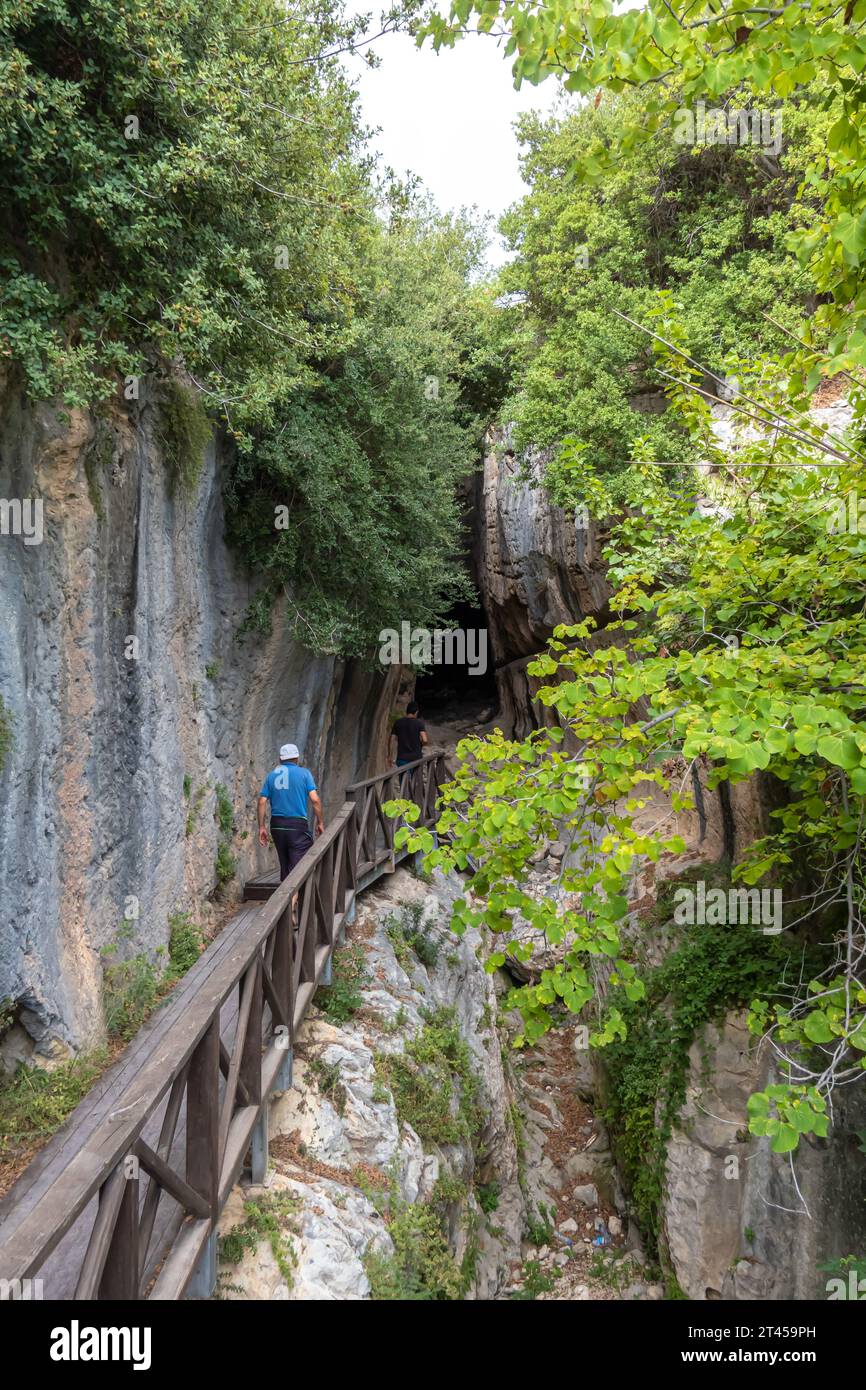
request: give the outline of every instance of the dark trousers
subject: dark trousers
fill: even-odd
[[[306,819],[290,817],[271,817],[271,834],[279,857],[281,883],[285,879],[313,844],[313,837],[310,832]]]

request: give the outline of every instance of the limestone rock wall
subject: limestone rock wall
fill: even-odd
[[[834,1120],[827,1140],[803,1139],[793,1164],[788,1155],[773,1154],[768,1140],[747,1135],[748,1096],[775,1080],[768,1048],[757,1048],[741,1014],[730,1014],[721,1026],[709,1025],[690,1050],[690,1075],[686,1102],[668,1146],[663,1215],[663,1240],[680,1286],[691,1299],[779,1300],[825,1298],[827,1276],[819,1266],[863,1249],[866,1238],[866,1165],[858,1154],[858,1134],[866,1125],[866,1096],[862,1087],[847,1087],[834,1097]]]
[[[280,612],[268,637],[238,633],[254,587],[225,543],[220,477],[226,458],[214,440],[193,498],[171,497],[159,440],[159,417],[146,403],[100,416],[27,404],[8,390],[0,402],[0,499],[35,497],[43,502],[42,544],[27,545],[21,536],[0,535],[0,695],[11,718],[12,746],[0,779],[0,1001],[11,1000],[17,1021],[1,1047],[7,1064],[36,1050],[36,1060],[99,1040],[101,951],[125,930],[129,949],[153,952],[167,943],[169,915],[184,910],[206,922],[221,832],[215,817],[217,784],[224,786],[234,809],[235,829],[227,838],[238,872],[226,893],[236,893],[241,879],[272,861],[256,844],[254,806],[263,773],[275,763],[281,741],[295,741],[322,784],[327,807],[341,804],[343,786],[383,756],[391,682],[333,658],[315,658],[288,635]]]
[[[708,1024],[691,1049],[687,1100],[669,1143],[661,1208],[663,1253],[682,1290],[692,1299],[786,1300],[826,1297],[822,1264],[861,1250],[866,1242],[866,1171],[858,1136],[866,1126],[866,1089],[851,1086],[835,1097],[830,1138],[802,1141],[793,1169],[788,1156],[772,1154],[768,1140],[748,1136],[747,1098],[774,1080],[769,1050],[757,1050],[740,1014],[731,1014],[720,1025]],[[507,433],[492,439],[478,494],[476,540],[478,580],[489,622],[501,707],[497,722],[519,738],[551,717],[534,699],[539,683],[525,669],[556,626],[592,612],[603,629],[609,596],[600,553],[605,538],[596,525],[586,531],[551,503],[539,482],[543,459],[520,463],[508,450]],[[659,964],[674,942],[664,930],[644,928],[641,918],[655,902],[661,878],[741,858],[748,844],[773,827],[769,815],[779,791],[762,773],[742,784],[710,791],[705,768],[697,770],[697,809],[672,818],[667,801],[649,791],[644,817],[649,828],[663,818],[686,840],[687,853],[644,870],[632,883],[632,923],[625,933],[636,958],[650,968]],[[841,430],[851,414],[842,400],[814,410],[816,422]],[[739,438],[730,410],[717,411],[718,437],[731,446]],[[605,1087],[603,1053],[586,1094],[600,1106]],[[530,873],[530,891],[552,892],[541,863]],[[541,947],[523,974],[546,961]],[[688,773],[683,765],[670,769],[675,783]],[[629,1238],[639,1242],[637,1228],[624,1219]],[[582,1157],[580,1164],[597,1179],[600,1175]]]
[[[491,433],[477,496],[474,551],[477,579],[489,625],[491,655],[496,667],[501,709],[500,724],[522,737],[544,719],[540,707],[533,704],[534,684],[525,669],[528,660],[543,649],[554,628],[593,613],[603,626],[609,594],[603,563],[599,527],[591,521],[587,529],[561,508],[554,506],[540,482],[544,461],[540,456],[520,461],[509,448],[507,431]]]

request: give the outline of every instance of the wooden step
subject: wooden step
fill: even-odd
[[[243,896],[244,901],[261,901],[269,899],[279,885],[280,881],[279,870],[275,869],[246,881],[244,885]]]

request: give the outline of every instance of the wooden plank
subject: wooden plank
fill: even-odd
[[[100,1192],[98,1213],[88,1243],[74,1295],[75,1300],[87,1300],[96,1298],[107,1259],[116,1222],[122,1205],[126,1183],[126,1177],[121,1163],[115,1169]]]
[[[191,1060],[187,1085],[186,1181],[203,1199],[212,1217],[216,1220],[219,1167],[219,1020],[217,1016],[209,1025]]]
[[[223,1096],[219,1122],[219,1155],[223,1153],[230,1123],[235,1104],[238,1080],[250,1018],[253,998],[257,985],[255,966],[249,966],[244,975],[235,1042]]]
[[[278,870],[272,870],[245,881],[243,891],[243,897],[245,901],[255,901],[268,900],[280,885],[280,875]]]
[[[125,1175],[119,1211],[114,1225],[107,1257],[99,1287],[99,1299],[105,1301],[137,1301],[139,1297],[139,1181],[138,1176]]]
[[[210,1215],[209,1207],[204,1198],[143,1141],[139,1140],[136,1150],[141,1166],[190,1214],[204,1218]]]
[[[261,1086],[262,1031],[263,1025],[263,962],[259,953],[250,971],[252,982],[252,994],[240,1057],[237,1085],[239,1097],[242,1087],[246,1094],[245,1105],[261,1106],[262,1099]]]
[[[154,1017],[42,1154],[0,1206],[8,1221],[0,1232],[0,1270],[5,1278],[24,1277],[36,1271],[85,1209],[172,1087],[157,1148],[145,1150],[165,1165],[166,1181],[185,1182],[173,1169],[169,1156],[184,1087],[176,1085],[181,1070],[190,1062],[186,1121],[187,1183],[214,1212],[214,1167],[213,1120],[219,1098],[219,1017],[221,1007],[282,919],[281,937],[291,947],[290,906],[293,894],[304,888],[315,976],[300,998],[288,999],[291,1021],[304,1012],[331,948],[331,933],[338,915],[326,910],[318,878],[326,864],[333,879],[346,852],[342,837],[355,827],[356,806],[347,803],[309,853],[262,908],[246,908],[186,976],[165,1009]],[[118,1230],[107,1288],[130,1288],[130,1298],[138,1294],[138,1267],[144,1263],[159,1196],[152,1174],[145,1205],[146,1225],[138,1229],[138,1200],[126,1199],[136,1178],[125,1178],[123,1226]],[[234,1099],[246,1100],[240,1086],[255,1087],[254,1061],[259,1063],[258,1084],[262,1086],[261,1015],[258,1029],[252,1030],[243,1063],[246,1030],[240,1018]],[[173,1273],[162,1269],[158,1280],[161,1290],[178,1286],[178,1274],[197,1222],[188,1222],[179,1229],[174,1247],[181,1251]],[[321,943],[308,918],[318,897],[315,925],[327,939]],[[243,1105],[240,1112],[258,1114],[259,1104]],[[273,1053],[277,1070],[285,1053]],[[357,874],[354,854],[350,867],[353,877]],[[236,1129],[227,1110],[230,1131]],[[263,989],[256,989],[260,1007]]]
[[[171,1251],[165,1260],[148,1298],[157,1301],[173,1301],[181,1299],[191,1278],[212,1228],[210,1220],[188,1220],[182,1227]]]
[[[292,947],[293,965],[292,974],[294,991],[296,992],[301,980],[305,946],[308,934],[311,930],[310,921],[314,898],[313,885],[309,880],[300,895],[299,906],[299,919],[297,932],[293,933],[293,943]]]
[[[260,1106],[237,1108],[232,1118],[221,1163],[218,1197],[220,1210],[224,1204],[237,1180],[243,1166],[243,1161],[249,1148],[250,1140],[260,1113]]]
[[[292,910],[288,907],[274,928],[275,943],[273,959],[272,978],[278,1005],[279,1021],[291,1030],[292,1009],[291,1000],[293,991],[292,970],[292,955],[293,937]],[[271,1007],[276,1020],[277,1013],[272,1002]]]

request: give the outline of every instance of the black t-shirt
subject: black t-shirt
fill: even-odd
[[[392,730],[397,739],[397,760],[412,761],[419,759],[422,755],[421,733],[426,730],[425,722],[420,718],[413,716],[403,716],[394,723]]]

